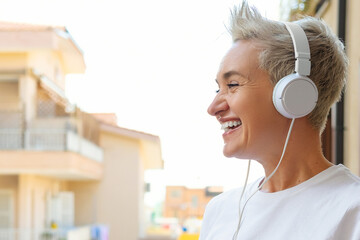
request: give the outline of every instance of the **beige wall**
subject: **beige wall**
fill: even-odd
[[[18,81],[0,81],[0,94],[1,98],[18,98],[19,92],[18,85]]]
[[[20,100],[21,98],[21,89],[19,80],[21,72],[24,72],[26,65],[26,53],[12,53],[0,53],[0,110],[20,110],[22,105]],[[14,84],[17,84],[16,88]]]
[[[5,71],[24,70],[26,67],[26,53],[20,53],[15,52],[11,53],[0,53],[0,71]]]
[[[17,198],[18,204],[17,208],[18,220],[18,228],[29,229],[41,229],[45,227],[46,213],[46,198],[47,194],[56,194],[60,191],[64,191],[68,188],[66,183],[55,179],[43,177],[32,175],[19,175],[18,186],[18,193]]]
[[[21,98],[24,105],[25,114],[25,118],[28,122],[32,120],[36,115],[36,96],[37,84],[36,80],[28,75],[23,75],[19,77],[20,98]]]
[[[98,223],[97,219],[98,197],[97,195],[99,191],[99,184],[94,181],[71,181],[68,186],[70,191],[74,192],[75,198],[75,217],[74,221],[76,226],[81,226]]]
[[[344,164],[349,167],[352,172],[359,175],[360,173],[360,157],[359,153],[360,145],[360,130],[359,125],[360,120],[359,116],[360,112],[359,99],[359,81],[360,65],[359,61],[360,57],[360,48],[358,43],[360,38],[360,30],[359,26],[360,18],[360,14],[357,13],[360,8],[360,1],[356,0],[348,0],[347,3],[346,30],[346,51],[349,58],[349,64],[348,79],[345,98],[345,113],[344,152]],[[331,27],[335,33],[337,33],[338,11],[338,1],[331,0],[327,9],[322,17]]]
[[[62,61],[61,55],[53,51],[45,50],[40,51],[34,51],[29,53],[27,57],[27,61],[28,63],[27,67],[30,69],[34,69],[38,71],[45,76],[54,82],[58,86],[64,90],[65,88],[65,84],[64,67]]]
[[[12,227],[16,227],[18,223],[18,217],[17,219],[18,213],[18,207],[17,209],[18,201],[18,195],[17,191],[18,185],[18,176],[12,175],[0,175],[0,191],[6,190],[7,191],[11,191],[13,194],[14,200],[13,198],[14,213],[13,218],[14,216],[13,222],[14,226]]]
[[[360,174],[360,157],[359,153],[360,149],[360,127],[359,129],[360,120],[359,116],[360,112],[359,98],[360,66],[360,48],[359,44],[360,34],[360,26],[359,28],[360,18],[359,10],[360,8],[360,1],[356,0],[347,0],[347,29],[346,35],[347,53],[350,62],[349,69],[349,75],[346,93],[345,106],[345,157],[345,163],[355,174]]]
[[[332,0],[326,10],[321,18],[331,27],[335,34],[336,32],[337,34],[338,25],[337,27],[338,17],[338,1],[336,0]]]
[[[103,172],[103,164],[99,162],[90,159],[80,154],[69,151],[9,151],[2,150],[0,153],[0,174],[35,174],[44,176],[55,177],[62,179],[75,179],[79,180],[84,179],[86,180],[91,179],[101,179]]]
[[[137,240],[139,231],[139,218],[140,214],[139,205],[143,204],[143,200],[140,191],[143,192],[142,169],[140,162],[139,149],[139,141],[106,132],[101,132],[100,146],[104,148],[104,178],[99,182],[71,182],[68,189],[75,192],[75,225],[81,225],[95,223],[107,224],[110,228],[110,240],[117,240],[121,239],[128,240]]]
[[[21,102],[19,96],[19,86],[18,81],[14,81],[0,80],[0,111],[13,110],[19,110],[21,105]]]

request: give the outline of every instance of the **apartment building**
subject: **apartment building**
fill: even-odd
[[[53,235],[54,239],[85,239],[91,234],[99,234],[99,228],[104,239],[136,239],[144,235],[143,198],[144,190],[143,175],[146,168],[163,168],[159,137],[149,134],[122,128],[116,124],[114,115],[94,115],[83,112],[67,100],[64,93],[66,75],[72,73],[84,73],[85,67],[83,53],[72,38],[66,28],[27,24],[0,22],[0,239],[39,239]],[[97,231],[93,231],[94,226],[98,226]]]

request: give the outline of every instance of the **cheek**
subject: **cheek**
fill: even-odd
[[[232,110],[246,117],[247,114],[252,116],[257,115],[261,118],[265,116],[270,117],[270,115],[275,116],[277,112],[273,104],[272,99],[272,91],[261,91],[260,93],[249,91],[235,93],[228,98],[229,105]]]
[[[238,90],[238,92],[232,94],[228,96],[227,101],[231,110],[236,113],[239,114],[243,114],[245,113],[247,108],[251,107],[252,103],[252,101],[251,97],[247,96],[249,95]]]
[[[249,132],[248,133],[250,138],[257,138],[252,140],[260,141],[264,140],[268,141],[272,137],[278,126],[279,115],[273,105],[272,100],[272,94],[268,93],[258,96],[254,95],[250,97],[250,96],[241,105],[242,110],[242,116],[240,116],[244,123],[245,131]]]

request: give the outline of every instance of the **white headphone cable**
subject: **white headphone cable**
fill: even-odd
[[[241,211],[241,201],[243,197],[247,184],[250,170],[251,160],[250,158],[248,161],[248,163],[247,172],[244,184],[244,187],[243,187],[241,195],[239,201],[239,218],[240,218],[242,214]],[[241,221],[239,221],[238,224],[237,229],[233,236],[233,240],[236,240],[236,238],[238,234],[239,228],[240,230],[240,225]]]
[[[244,210],[249,200],[262,188],[265,183],[269,181],[271,177],[275,174],[279,167],[281,163],[285,153],[288,143],[292,130],[295,120],[295,118],[293,118],[290,125],[286,139],[283,149],[282,154],[278,163],[276,167],[273,171],[260,185],[255,192],[251,194],[249,198],[245,201],[243,208],[239,212],[239,220],[238,224],[237,229],[233,236],[233,240],[236,240],[239,231],[241,226],[241,222]],[[243,195],[244,194],[248,178],[250,166],[250,159],[249,161],[248,170],[245,182],[245,185],[242,192],[239,203],[239,209],[241,208],[240,206]]]

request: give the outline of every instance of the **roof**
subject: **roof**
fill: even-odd
[[[0,21],[0,31],[18,32],[23,31],[29,31],[33,32],[38,31],[52,31],[56,29],[59,30],[66,32],[67,32],[66,28],[62,26],[57,26],[43,25],[26,23],[12,22]]]
[[[82,49],[77,44],[64,26],[56,26],[24,23],[0,21],[0,52],[25,52],[43,49],[49,49],[59,51],[63,57],[66,70],[67,73],[84,73],[86,67]]]
[[[112,125],[117,126],[117,117],[115,113],[92,113],[91,115],[95,117],[98,120],[103,123],[109,124]]]
[[[116,121],[116,115],[113,113],[98,113],[96,114],[90,114],[93,116],[99,121],[101,131],[108,133],[117,135],[122,137],[124,136],[129,138],[134,139],[140,143],[139,148],[140,157],[142,160],[144,169],[161,169],[164,167],[164,163],[162,159],[161,146],[159,137],[154,135],[142,132],[124,128],[117,126]]]
[[[91,113],[91,115],[95,117],[100,123],[101,129],[105,131],[125,136],[132,138],[147,140],[158,142],[160,139],[158,136],[143,132],[135,130],[124,128],[117,125],[117,118],[115,113]]]

